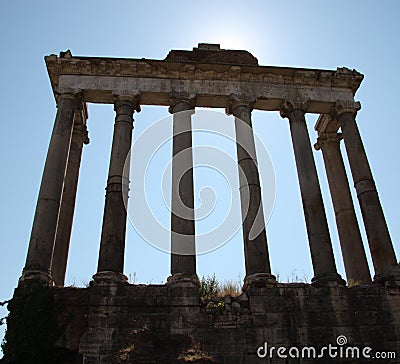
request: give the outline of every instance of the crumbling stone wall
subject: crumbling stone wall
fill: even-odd
[[[97,285],[86,288],[18,288],[10,305],[4,363],[102,363],[313,363],[314,359],[279,358],[276,354],[272,357],[259,358],[256,350],[264,345],[289,348],[294,346],[299,348],[313,346],[317,349],[330,344],[339,347],[336,339],[340,336],[347,338],[347,346],[372,347],[372,353],[377,351],[396,352],[397,359],[380,360],[381,363],[400,363],[400,292],[398,288],[373,285],[349,288],[340,286],[320,287],[300,283],[280,284],[263,288],[252,288],[238,297],[226,297],[218,299],[201,301],[197,287],[188,283],[166,285]],[[361,359],[355,360],[335,359],[325,356],[320,363],[339,362],[373,363],[374,359]],[[39,327],[45,323],[50,332],[42,332]],[[29,308],[21,303],[29,299]],[[37,358],[32,361],[33,353]]]

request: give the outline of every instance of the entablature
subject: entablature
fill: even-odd
[[[338,100],[352,100],[363,79],[363,75],[356,71],[343,67],[336,70],[325,70],[240,64],[224,63],[180,62],[168,60],[136,59],[96,57],[77,57],[68,52],[61,52],[59,56],[53,54],[45,57],[46,64],[54,94],[70,89],[78,89],[82,91],[85,102],[112,103],[114,94],[122,91],[141,92],[141,104],[158,105],[168,105],[170,92],[183,92],[196,93],[197,97],[196,107],[225,107],[230,94],[243,94],[256,98],[255,108],[263,110],[278,110],[283,99],[302,99],[310,101],[306,112],[329,113],[332,104]],[[223,54],[228,51],[220,50],[218,54]]]

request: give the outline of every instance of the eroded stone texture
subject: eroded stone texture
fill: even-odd
[[[60,330],[59,335],[53,346],[60,356],[58,363],[110,364],[115,363],[288,363],[287,359],[280,358],[275,354],[273,361],[258,358],[256,350],[266,342],[271,346],[297,347],[314,346],[319,349],[323,346],[331,344],[337,347],[337,336],[345,335],[349,346],[371,347],[373,351],[394,352],[400,356],[400,292],[398,288],[383,287],[379,285],[360,286],[349,288],[340,286],[323,288],[301,283],[280,284],[267,288],[250,288],[247,293],[237,297],[228,297],[214,301],[223,302],[222,309],[213,309],[208,300],[201,302],[196,285],[178,283],[163,285],[96,285],[85,289],[67,288],[48,288],[54,297],[54,314]],[[356,363],[372,363],[372,359],[357,359]],[[314,363],[314,359],[302,359],[301,363]],[[18,332],[16,327],[10,322],[9,329]],[[327,355],[322,362],[329,363],[330,359]],[[301,362],[291,358],[290,363]],[[12,315],[19,313],[12,309]],[[341,360],[334,362],[353,362]]]

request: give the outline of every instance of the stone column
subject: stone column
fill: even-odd
[[[35,213],[29,246],[26,262],[20,281],[21,282],[31,279],[43,282],[45,284],[52,284],[52,279],[50,274],[50,270],[55,238],[61,198],[70,145],[75,111],[80,107],[81,103],[80,93],[63,93],[58,96],[58,108],[44,169]]]
[[[276,283],[276,278],[271,273],[269,256],[262,203],[260,182],[258,168],[252,125],[251,116],[254,100],[250,100],[242,97],[231,95],[230,101],[227,110],[227,114],[233,114],[235,121],[236,142],[239,173],[240,195],[241,200],[242,228],[244,248],[246,275],[244,279],[243,291],[253,286],[264,286],[269,283]]]
[[[307,128],[305,117],[306,103],[302,102],[294,102],[284,101],[281,106],[281,117],[289,119],[290,129],[296,164],[302,200],[309,243],[314,273],[313,283],[318,284],[324,284],[327,282],[335,282],[341,284],[345,283],[337,272],[333,252],[332,245],[327,222],[317,173]]]
[[[363,284],[370,284],[371,280],[368,265],[362,240],[355,212],[347,177],[343,160],[340,149],[341,134],[334,132],[321,132],[319,135],[315,148],[322,151],[327,176],[333,205],[335,213],[336,223],[340,241],[343,259],[347,278],[348,286],[353,286]]]
[[[87,131],[86,122],[87,117],[81,110],[75,117],[68,160],[65,178],[56,236],[51,268],[51,272],[55,285],[60,286],[64,285],[65,276],[67,264],[70,241],[75,205],[81,159],[83,144],[88,144],[89,140]]]
[[[101,239],[97,273],[93,277],[96,282],[127,282],[127,277],[123,274],[127,213],[125,203],[127,204],[129,179],[129,167],[124,176],[124,166],[126,161],[129,164],[131,148],[133,124],[133,117],[134,111],[140,112],[139,100],[138,96],[123,95],[125,96],[116,96],[114,107],[116,114],[109,170],[107,183],[104,213]]]
[[[400,273],[392,243],[377,191],[355,118],[357,111],[361,108],[360,103],[351,101],[349,102],[338,101],[333,110],[333,117],[336,117],[340,124],[352,174],[362,214],[370,248],[375,271],[375,275],[374,279],[376,282],[395,281],[400,281]]]
[[[171,96],[169,112],[173,114],[173,144],[172,177],[171,216],[171,275],[168,279],[169,282],[184,280],[191,280],[198,282],[196,271],[195,232],[194,199],[193,174],[192,139],[192,134],[191,115],[194,114],[195,102],[195,97],[189,95],[185,96]]]

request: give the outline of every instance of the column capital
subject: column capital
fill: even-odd
[[[350,113],[354,115],[354,117],[361,108],[361,103],[357,101],[358,102],[356,102],[352,100],[337,100],[331,111],[331,117],[335,119],[336,118],[338,118],[341,114],[346,113]]]
[[[184,103],[188,105],[187,110],[194,109],[196,105],[196,97],[197,95],[193,93],[179,92],[173,91],[170,93],[169,102],[169,106],[170,104],[168,111],[172,114],[174,113],[174,109],[177,104],[180,103]]]
[[[140,112],[141,110],[140,104],[141,94],[139,93],[133,93],[117,92],[113,94],[114,98],[114,109],[116,112],[118,108],[123,105],[130,105],[133,109],[133,111]]]
[[[83,101],[82,90],[78,89],[76,90],[71,90],[60,92],[55,95],[57,106],[57,108],[62,99],[63,100],[71,100],[74,104],[75,109],[79,109]]]
[[[306,113],[309,102],[309,100],[294,100],[286,99],[281,103],[280,108],[280,114],[282,118],[289,118],[291,113],[296,110],[300,110]]]
[[[340,142],[343,138],[342,133],[332,132],[321,132],[323,133],[319,133],[319,135],[317,139],[317,141],[314,145],[314,149],[318,150],[322,149],[325,145],[333,143],[337,143],[340,144]]]
[[[233,114],[235,109],[240,106],[244,106],[248,107],[252,112],[254,105],[257,99],[254,97],[249,96],[245,95],[234,94],[230,94],[227,107],[226,108],[226,113],[227,115],[231,115]]]

